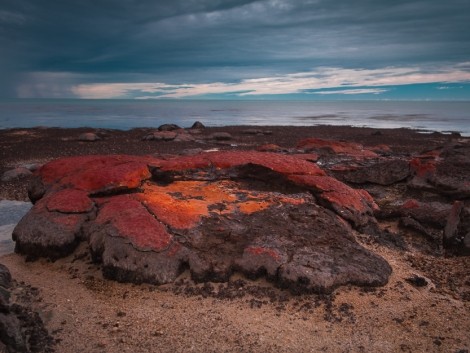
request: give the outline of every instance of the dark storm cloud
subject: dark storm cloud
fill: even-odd
[[[453,64],[470,61],[470,3],[466,0],[434,1],[405,1],[293,0],[241,1],[232,0],[114,1],[4,0],[0,6],[0,42],[2,49],[0,72],[7,80],[2,80],[0,94],[6,94],[15,83],[45,79],[32,73],[71,73],[65,83],[106,82],[164,82],[168,84],[239,81],[245,79],[306,71],[319,66],[350,68],[380,68],[392,66],[419,66],[425,70],[440,64]]]

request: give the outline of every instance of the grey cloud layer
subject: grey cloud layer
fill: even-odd
[[[41,72],[63,72],[81,74],[79,79],[102,82],[147,81],[151,78],[157,81],[170,83],[229,81],[287,73],[302,72],[318,66],[377,68],[389,66],[414,65],[422,66],[470,61],[470,4],[467,0],[434,1],[350,1],[310,0],[225,1],[219,0],[127,1],[84,0],[75,2],[54,0],[4,0],[0,6],[0,43],[3,49],[0,61],[0,73],[10,79],[3,82],[3,93],[20,79],[15,73]]]

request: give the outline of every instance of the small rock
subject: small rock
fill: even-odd
[[[151,140],[164,141],[170,141],[175,139],[178,135],[176,132],[172,131],[158,131],[151,134],[147,135],[142,138],[142,140],[147,140],[147,141]]]
[[[172,131],[181,129],[178,125],[174,124],[164,124],[158,127],[159,132],[160,131]]]
[[[84,133],[79,136],[78,139],[79,141],[92,142],[97,141],[102,139],[96,134],[91,132],[87,132],[89,133]]]
[[[177,135],[174,140],[176,142],[190,142],[195,140],[195,137],[187,133],[181,133]]]
[[[199,121],[196,121],[191,127],[191,129],[205,129],[205,125]]]
[[[413,276],[405,279],[405,280],[412,285],[416,287],[423,287],[427,286],[428,283],[426,279],[420,276],[415,275]]]
[[[35,163],[27,163],[20,166],[23,167],[31,171],[32,172],[36,171],[37,170],[41,167],[41,164]]]
[[[30,170],[24,167],[19,167],[5,172],[2,176],[1,181],[5,182],[31,175],[32,173]]]
[[[211,133],[213,134],[209,135],[209,139],[211,139],[219,141],[225,141],[230,140],[232,139],[232,135],[230,133],[224,132],[217,132],[215,133]]]

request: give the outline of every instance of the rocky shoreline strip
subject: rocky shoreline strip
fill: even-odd
[[[444,305],[438,298],[452,298],[463,313],[467,310],[470,294],[468,271],[470,242],[469,203],[470,140],[453,134],[421,134],[410,130],[362,129],[344,127],[270,128],[233,127],[181,129],[166,125],[159,130],[106,131],[41,129],[3,131],[3,152],[2,174],[28,163],[42,164],[30,175],[22,175],[1,181],[3,198],[25,199],[28,191],[35,205],[16,229],[17,251],[32,259],[43,256],[63,267],[81,267],[76,278],[89,284],[91,261],[102,276],[124,282],[159,284],[159,292],[169,285],[172,293],[222,299],[225,293],[235,290],[230,300],[242,300],[235,292],[242,288],[255,288],[244,279],[235,280],[238,271],[250,278],[263,277],[296,293],[323,292],[344,295],[353,290],[342,310],[354,316],[360,326],[365,324],[364,317],[387,309],[364,309],[359,297],[373,292],[374,301],[388,300],[393,305],[399,305],[400,296],[412,296],[419,307],[430,311],[425,316],[420,308],[416,318],[431,331],[438,320],[429,306],[413,294],[417,290],[431,301]],[[443,344],[454,351],[465,351],[470,343],[458,338],[464,332],[455,327],[448,338],[434,335],[429,344],[436,349]],[[249,298],[251,308],[263,307],[264,299]],[[361,293],[351,288],[351,284],[365,286]],[[30,264],[42,269],[43,259]],[[99,138],[83,137],[84,133],[94,133]],[[469,322],[462,316],[461,328]],[[30,143],[38,146],[33,152],[29,147]],[[16,268],[11,256],[6,260]],[[227,289],[218,283],[225,280]],[[157,231],[159,237],[148,238]],[[351,314],[353,301],[356,313]],[[421,344],[428,339],[423,334]],[[371,286],[385,286],[378,290]]]

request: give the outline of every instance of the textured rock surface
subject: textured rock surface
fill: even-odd
[[[11,274],[6,266],[0,264],[0,350],[7,352],[22,352],[26,353],[31,352],[52,352],[52,340],[44,326],[43,322],[37,312],[33,312],[27,308],[10,301],[11,294],[10,292],[13,285]]]
[[[345,166],[335,166],[332,170],[337,177],[342,180],[356,184],[372,183],[382,185],[390,185],[407,179],[410,175],[410,169],[409,162],[404,159],[395,159],[375,160],[359,166],[353,166],[349,167]]]
[[[360,246],[353,237],[352,227],[359,228],[375,222],[373,212],[377,207],[369,194],[363,190],[354,189],[329,176],[315,164],[305,159],[282,154],[252,151],[231,151],[202,153],[190,156],[160,158],[127,156],[93,156],[68,158],[51,162],[39,170],[31,194],[38,195],[36,204],[15,229],[16,251],[33,257],[42,256],[53,258],[69,254],[81,240],[88,240],[94,261],[102,262],[105,276],[121,281],[164,283],[174,281],[187,267],[195,280],[226,281],[235,270],[251,277],[264,276],[278,284],[299,292],[310,291],[327,292],[343,284],[384,285],[392,270],[385,260]]]
[[[9,181],[31,175],[32,173],[30,170],[25,167],[19,167],[14,169],[6,171],[2,176],[1,179],[3,181]]]

